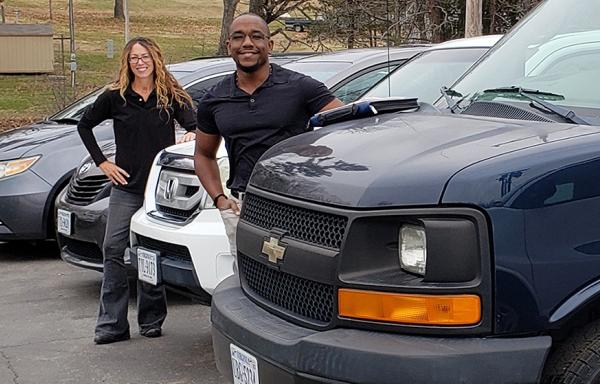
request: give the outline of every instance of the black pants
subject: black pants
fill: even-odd
[[[143,196],[113,188],[110,196],[107,223],[103,248],[104,264],[99,313],[95,333],[99,335],[120,335],[129,331],[129,325],[127,317],[129,293],[129,287],[126,267],[124,263],[124,253],[128,243],[131,217],[143,205]],[[165,291],[163,286],[156,286],[137,280],[137,289],[138,324],[141,331],[156,327],[160,328],[166,317],[167,309]]]

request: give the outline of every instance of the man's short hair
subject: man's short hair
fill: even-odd
[[[242,17],[247,16],[251,16],[257,18],[263,27],[267,36],[270,37],[270,31],[267,23],[263,18],[256,14],[251,12],[246,12],[241,14],[234,18],[228,29],[228,33],[230,34],[232,33],[231,28],[231,27],[236,20]]]

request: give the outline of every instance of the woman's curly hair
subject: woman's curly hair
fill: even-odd
[[[163,55],[157,43],[152,39],[145,37],[135,37],[126,44],[121,55],[121,62],[118,80],[110,85],[108,89],[115,90],[119,90],[121,97],[125,100],[125,92],[135,77],[130,67],[129,56],[133,46],[139,44],[148,50],[154,65],[154,81],[157,98],[157,108],[162,109],[168,113],[168,110],[172,101],[176,102],[182,107],[191,107],[193,103],[190,96],[166,68]]]

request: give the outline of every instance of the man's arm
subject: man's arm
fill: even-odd
[[[329,110],[346,105],[336,97],[334,100],[330,102],[322,108],[319,112],[323,112]]]
[[[216,156],[220,144],[221,138],[219,135],[207,134],[198,129],[196,132],[196,142],[194,160],[195,172],[204,188],[214,201],[217,208],[221,210],[232,209],[235,213],[239,215],[240,209],[237,203],[233,200],[228,198],[224,193]]]

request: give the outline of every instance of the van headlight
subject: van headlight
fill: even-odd
[[[24,172],[30,168],[41,156],[40,155],[31,157],[19,159],[4,161],[0,161],[0,179],[10,176],[16,175]]]
[[[398,249],[401,268],[406,271],[424,276],[426,271],[426,259],[427,255],[426,248],[426,237],[425,228],[420,226],[406,224],[408,225],[402,225],[399,232],[399,245]]]

